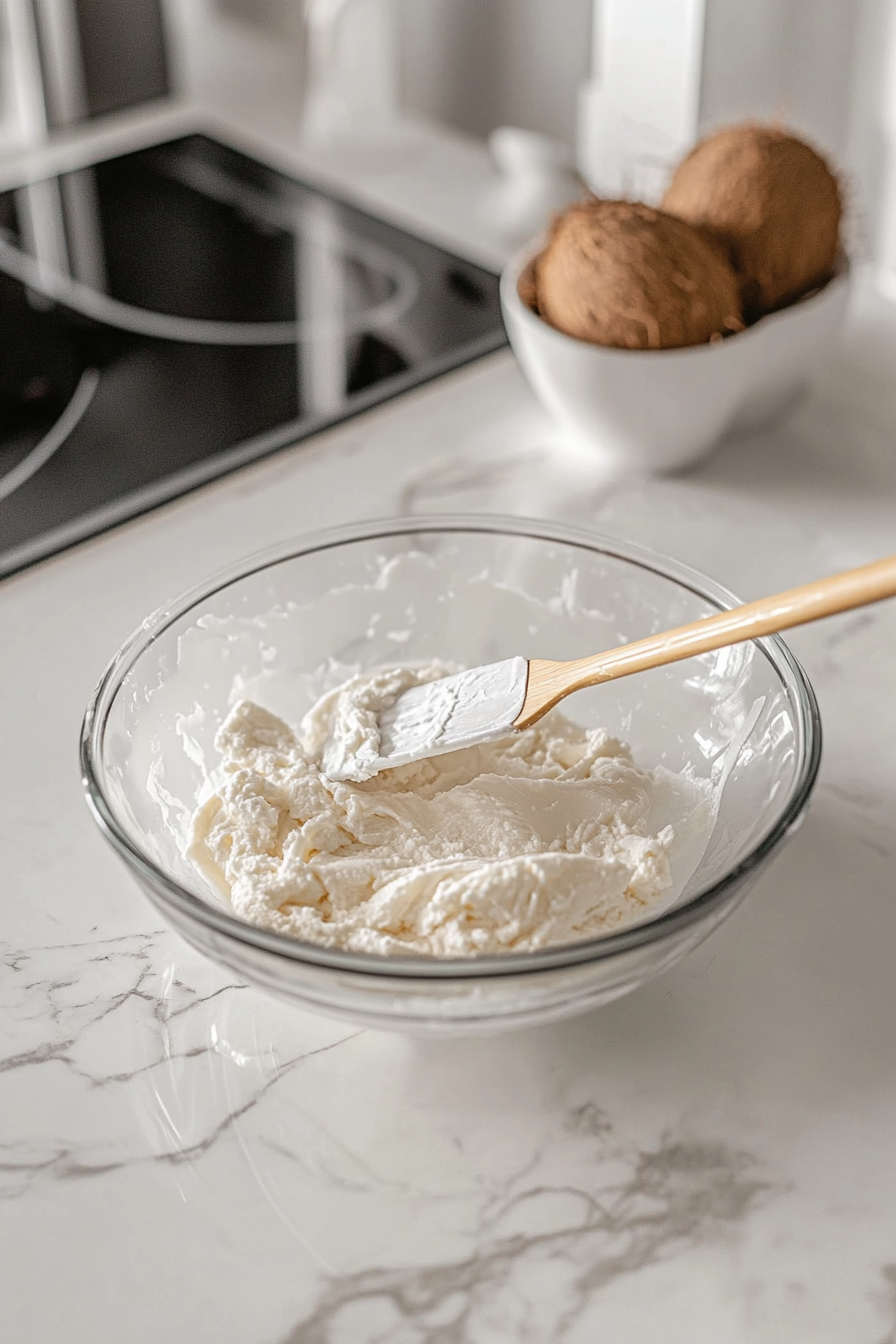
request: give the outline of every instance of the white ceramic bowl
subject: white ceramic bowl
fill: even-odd
[[[845,256],[835,276],[823,289],[722,341],[676,350],[636,351],[602,347],[563,334],[537,316],[519,297],[519,278],[543,246],[541,241],[522,250],[506,267],[501,280],[501,303],[510,343],[528,381],[545,408],[564,429],[570,443],[615,467],[640,472],[671,472],[700,460],[725,436],[764,429],[794,409],[809,386],[822,355],[833,345],[847,306],[850,270]]]

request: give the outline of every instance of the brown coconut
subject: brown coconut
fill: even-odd
[[[642,204],[623,201],[592,200],[571,207],[555,220],[547,245],[534,264],[535,307],[545,320],[568,335],[600,345],[630,349],[663,349],[698,345],[742,327],[737,279],[723,249],[685,222]]]
[[[838,181],[824,159],[807,144],[776,126],[748,124],[724,129],[704,139],[678,166],[662,203],[663,210],[711,232],[727,245],[740,280],[743,309],[749,320],[782,307],[827,282],[833,274],[838,253],[842,203]]]

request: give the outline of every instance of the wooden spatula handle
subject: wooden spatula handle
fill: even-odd
[[[896,595],[896,555],[833,575],[645,639],[593,656],[570,661],[530,660],[526,699],[514,726],[521,729],[529,726],[569,693],[610,680],[774,633]]]

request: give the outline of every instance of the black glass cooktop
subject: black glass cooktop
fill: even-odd
[[[0,576],[13,571],[505,344],[496,276],[203,136],[191,136],[0,193]]]

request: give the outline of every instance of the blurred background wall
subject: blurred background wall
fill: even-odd
[[[352,0],[345,17],[367,5],[390,7],[396,20],[400,101],[404,107],[482,139],[498,125],[513,125],[545,133],[578,148],[579,162],[590,182],[604,191],[631,189],[647,196],[682,149],[709,127],[747,116],[779,116],[827,148],[845,175],[858,254],[876,260],[896,293],[896,0]],[[229,27],[294,46],[296,81],[300,85],[303,0],[161,0],[171,27],[186,13],[217,16]],[[117,0],[0,0],[0,99],[8,108],[30,90],[13,79],[10,63],[11,36],[29,12],[110,4],[117,13]],[[10,116],[0,117],[0,145],[16,142]],[[620,181],[619,161],[638,164],[640,155],[645,171]],[[243,56],[238,42],[231,47],[235,80]],[[23,103],[18,115],[19,133],[32,116]],[[698,97],[689,103],[688,88],[699,84]],[[682,76],[690,44],[691,71]],[[341,0],[322,0],[338,9]]]
[[[572,144],[575,136],[577,91],[588,76],[591,59],[592,0],[400,0],[403,92],[407,105],[481,137],[496,126],[510,124],[544,132]]]
[[[845,171],[859,250],[877,259],[896,284],[896,0],[704,0],[703,123],[714,124],[750,115],[777,116],[808,132],[830,152]],[[401,94],[405,106],[480,138],[502,123],[544,132],[574,145],[577,133],[577,105],[582,88],[607,76],[608,50],[602,50],[602,11],[634,12],[645,0],[393,0],[399,17]],[[285,34],[297,31],[299,0],[213,0],[222,9]],[[642,34],[646,48],[654,35],[648,28]],[[670,9],[687,0],[666,0]]]
[[[511,124],[548,133],[573,144],[575,129],[577,88],[588,76],[591,56],[592,0],[395,0],[400,34],[400,67],[403,101],[409,108],[482,138],[497,125]],[[221,11],[288,36],[296,33],[300,22],[300,0],[214,0]]]

